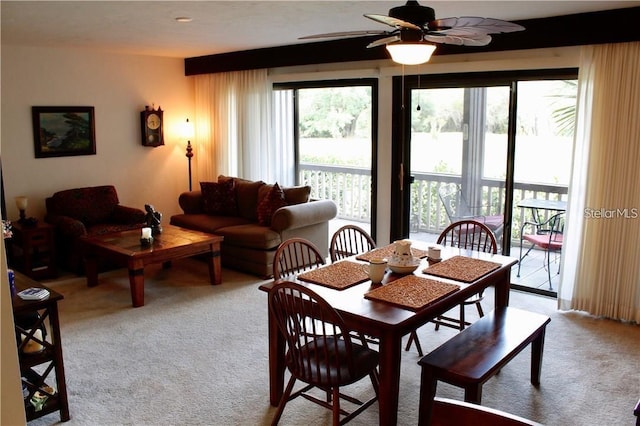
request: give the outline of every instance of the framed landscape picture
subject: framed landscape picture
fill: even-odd
[[[49,107],[33,106],[32,111],[35,157],[40,158],[85,155],[95,155],[96,151],[94,115],[94,107],[85,106],[73,107]]]

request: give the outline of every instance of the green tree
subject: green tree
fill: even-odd
[[[552,112],[552,118],[554,119],[557,134],[561,136],[572,136],[574,133],[576,114],[577,86],[577,80],[566,80],[562,82],[562,86],[558,93],[550,96],[553,100],[552,105],[554,109]]]
[[[412,91],[412,102],[411,106],[412,110],[412,132],[418,132],[431,133],[432,137],[437,138],[437,135],[442,132],[459,132],[462,126],[462,94],[461,89],[417,89]]]
[[[301,137],[310,138],[316,138],[329,137],[333,138],[358,136],[358,130],[369,127],[359,121],[368,120],[370,116],[371,92],[369,87],[352,86],[354,87],[305,89],[300,91],[299,105],[300,109],[300,125]]]

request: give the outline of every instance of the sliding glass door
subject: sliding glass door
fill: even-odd
[[[504,227],[504,192],[506,172],[508,112],[510,88],[506,86],[484,87],[417,89],[411,90],[410,174],[412,179],[410,203],[410,237],[416,239],[433,238],[449,223],[467,218],[483,222],[493,230],[501,247]]]
[[[376,80],[351,80],[347,81],[311,82],[276,86],[276,97],[280,106],[276,108],[279,135],[286,136],[288,129],[292,129],[291,138],[281,137],[282,141],[292,138],[296,184],[312,186],[312,198],[332,199],[338,207],[338,217],[329,225],[331,233],[343,224],[352,223],[361,227],[371,234],[375,235],[376,147],[377,84]]]
[[[523,226],[526,221],[546,219],[555,213],[549,207],[562,207],[566,201],[571,163],[577,69],[552,70],[454,75],[397,77],[394,82],[394,121],[392,179],[392,204],[400,207],[392,210],[391,239],[406,238],[435,241],[442,230],[451,222],[471,217],[485,223],[495,231],[501,253],[519,258]],[[520,274],[515,267],[512,279],[513,286],[554,296],[559,277],[557,273],[560,256],[533,250],[521,264]],[[535,210],[525,206],[530,199],[544,202],[545,209]],[[525,240],[523,254],[529,248]]]

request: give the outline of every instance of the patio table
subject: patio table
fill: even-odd
[[[556,200],[536,199],[530,198],[532,199],[523,199],[517,204],[519,208],[526,209],[526,208],[530,209],[532,217],[536,223],[542,223],[543,221],[540,216],[539,210],[543,210],[563,212],[567,210],[567,202],[562,200]]]

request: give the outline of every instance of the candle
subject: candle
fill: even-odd
[[[152,235],[151,232],[152,232],[150,227],[144,227],[146,228],[142,228],[142,234],[141,238],[144,239],[150,239]]]

